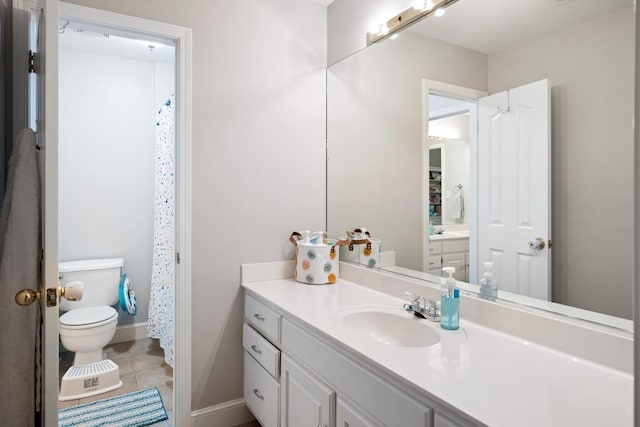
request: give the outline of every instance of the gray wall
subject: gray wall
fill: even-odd
[[[242,397],[243,376],[241,334],[243,313],[240,264],[290,259],[294,256],[287,238],[296,229],[323,229],[325,222],[325,109],[326,7],[297,0],[195,0],[178,2],[169,0],[112,0],[73,0],[79,4],[193,28],[193,218],[193,298],[192,313],[193,331],[192,364],[193,410]]]
[[[629,319],[632,313],[633,177],[633,128],[634,100],[632,94],[634,82],[634,13],[631,7],[590,21],[562,32],[489,56],[489,92],[494,93],[544,78],[550,78],[552,89],[552,177],[553,301]]]
[[[328,136],[328,231],[331,236],[343,235],[345,230],[364,225],[374,236],[381,239],[383,251],[396,251],[397,265],[416,270],[422,270],[423,258],[422,240],[423,190],[422,79],[426,78],[486,91],[487,55],[405,31],[400,38],[373,46],[330,67],[327,74],[328,108],[327,128]]]
[[[136,292],[139,309],[135,317],[120,312],[119,324],[147,321],[150,289],[153,246],[155,169],[155,117],[160,105],[159,99],[166,99],[173,91],[173,66],[169,64],[160,66],[150,60],[140,60],[66,48],[64,36],[60,40],[59,73],[60,142],[59,155],[59,202],[60,210],[59,233],[59,256],[61,261],[82,259],[123,257],[126,271]]]

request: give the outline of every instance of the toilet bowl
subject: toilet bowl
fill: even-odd
[[[83,365],[98,362],[104,359],[103,347],[107,345],[114,336],[118,319],[117,311],[113,308],[108,306],[96,306],[84,308],[74,309],[59,317],[59,332],[62,344],[67,350],[75,352],[73,365]]]

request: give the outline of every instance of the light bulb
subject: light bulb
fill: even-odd
[[[390,37],[391,40],[395,40],[399,37],[399,33],[396,33],[391,36]]]
[[[420,11],[425,9],[427,5],[426,4],[426,0],[413,0],[412,3],[412,8]]]
[[[443,8],[439,8],[435,11],[434,15],[437,17],[440,17],[444,15],[445,13],[445,9]]]
[[[384,24],[381,24],[378,33],[378,35],[383,36],[388,34],[389,33],[389,29],[386,23],[382,23]]]

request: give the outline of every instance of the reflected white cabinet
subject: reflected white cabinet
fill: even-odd
[[[457,281],[461,281],[466,282],[467,275],[466,274],[467,269],[466,266],[466,253],[459,252],[457,253],[442,254],[442,268],[447,267],[454,267],[455,269],[454,277]],[[448,275],[443,274],[444,278]]]
[[[282,358],[281,393],[281,427],[334,427],[336,393],[318,379],[306,371],[285,354]]]
[[[454,267],[456,271],[454,278],[459,281],[468,282],[469,276],[469,264],[468,260],[469,242],[469,238],[458,238],[454,239],[431,240],[429,243],[429,253],[427,263],[429,273],[440,276],[445,276],[442,271],[442,267]]]

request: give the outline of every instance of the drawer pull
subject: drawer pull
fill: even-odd
[[[261,321],[265,321],[265,318],[261,315],[259,313],[255,313],[254,316],[257,319]]]
[[[251,349],[256,353],[258,354],[262,354],[262,352],[259,348],[258,349],[256,345],[251,345]]]
[[[258,397],[260,400],[264,400],[264,396],[260,393],[258,389],[253,389],[253,392],[257,398]]]

